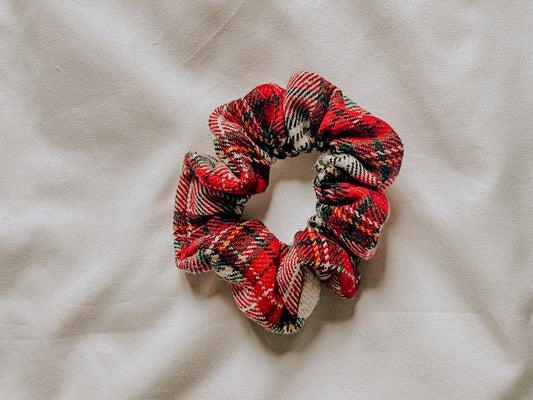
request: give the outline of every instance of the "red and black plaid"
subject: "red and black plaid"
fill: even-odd
[[[383,192],[398,175],[403,155],[403,147],[400,139],[387,123],[372,115],[345,97],[339,89],[318,75],[307,72],[292,74],[286,90],[274,84],[259,85],[243,98],[217,108],[208,119],[214,138],[217,157],[190,153],[186,155],[175,201],[174,228],[176,263],[179,268],[195,273],[212,270],[230,282],[236,304],[248,317],[274,332],[291,333],[300,328],[318,300],[320,281],[341,297],[354,297],[359,285],[358,263],[374,255],[379,234],[388,216],[388,201]],[[264,191],[268,184],[270,166],[275,158],[293,157],[316,149],[322,153],[316,164],[315,190],[317,197],[317,214],[309,219],[308,228],[297,233],[291,247],[281,242],[259,221],[242,219],[243,205],[251,195]]]

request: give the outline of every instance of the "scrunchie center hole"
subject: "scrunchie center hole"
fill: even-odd
[[[295,233],[306,228],[308,219],[315,214],[316,196],[313,187],[313,180],[315,176],[314,165],[319,155],[317,151],[301,154],[296,157],[279,160],[271,167],[269,184],[265,192],[252,196],[245,206],[243,218],[248,219],[254,219],[263,222],[272,233],[280,240],[288,244],[292,244]]]

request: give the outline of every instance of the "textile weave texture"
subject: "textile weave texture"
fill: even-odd
[[[341,297],[350,298],[356,294],[360,280],[358,264],[374,255],[379,235],[388,216],[389,208],[384,191],[394,180],[399,172],[403,155],[403,147],[400,138],[387,123],[374,116],[343,95],[341,90],[317,74],[299,71],[291,76],[286,89],[274,84],[259,85],[244,97],[219,107],[209,117],[209,126],[214,136],[216,157],[191,152],[186,155],[175,199],[174,222],[174,239],[177,268],[196,273],[213,270],[230,283],[235,303],[244,314],[268,330],[279,333],[292,333],[301,328],[319,300],[321,283]],[[294,243],[290,246],[277,239],[259,220],[242,220],[243,206],[251,195],[264,191],[268,185],[270,166],[277,159],[296,156],[314,150],[321,152],[315,166],[314,188],[317,197],[316,214],[310,218],[306,228],[295,234]]]

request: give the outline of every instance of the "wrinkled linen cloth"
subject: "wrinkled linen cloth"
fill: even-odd
[[[528,2],[298,2],[194,1],[157,2],[114,0],[92,2],[8,1],[0,2],[1,197],[0,218],[0,399],[188,399],[355,398],[533,399],[533,280],[532,139],[532,56],[529,28],[533,23],[533,8]],[[272,82],[284,86],[292,71],[312,70],[339,86],[353,101],[389,123],[402,139],[406,150],[400,175],[387,192],[391,209],[374,259],[360,263],[361,289],[353,300],[341,300],[326,290],[302,331],[288,337],[269,333],[244,317],[234,304],[226,283],[212,271],[197,277],[183,274],[175,267],[172,231],[173,202],[184,156],[189,149],[210,155],[214,151],[206,120],[216,107],[240,97],[258,84]],[[245,216],[261,220],[277,237],[289,244],[315,212],[314,167],[318,154],[312,153],[278,162],[272,167],[269,188],[246,203]]]

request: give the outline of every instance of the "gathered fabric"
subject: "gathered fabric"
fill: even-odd
[[[301,328],[318,301],[322,284],[341,297],[350,298],[356,294],[360,280],[358,264],[374,255],[379,234],[388,216],[389,206],[384,191],[394,180],[399,172],[403,155],[403,146],[399,137],[387,123],[371,114],[344,96],[341,90],[317,74],[299,71],[291,76],[286,89],[272,83],[259,86],[242,98],[218,107],[209,117],[209,126],[214,136],[216,157],[190,152],[186,155],[175,199],[174,222],[174,239],[177,268],[196,273],[212,270],[229,282],[236,305],[249,318],[271,331],[279,333],[292,333]],[[270,167],[274,160],[297,156],[315,150],[321,153],[315,165],[316,173],[313,183],[317,199],[316,214],[310,218],[306,228],[296,233],[292,246],[281,242],[259,221],[242,219],[244,205],[251,195],[264,191],[268,187]]]

